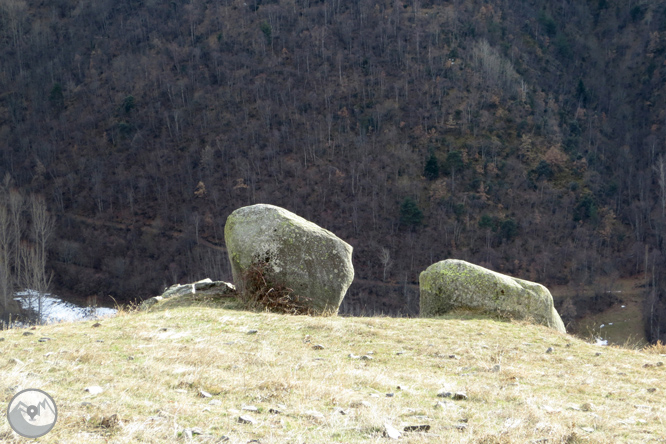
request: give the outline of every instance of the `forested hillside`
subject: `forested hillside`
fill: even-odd
[[[261,202],[280,205],[331,230],[354,246],[355,281],[343,309],[414,312],[419,272],[435,261],[454,257],[546,284],[589,283],[648,272],[646,302],[650,338],[666,337],[666,295],[660,289],[666,219],[666,1],[618,0],[563,1],[231,0],[156,1],[152,0],[0,0],[0,171],[6,187],[44,195],[57,222],[49,251],[55,289],[62,294],[113,296],[120,300],[150,297],[169,284],[206,277],[230,278],[222,234],[226,216],[240,206]]]

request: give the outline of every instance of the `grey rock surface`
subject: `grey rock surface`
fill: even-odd
[[[433,264],[420,274],[420,310],[423,317],[439,316],[455,309],[464,309],[489,313],[498,313],[520,319],[532,320],[536,323],[546,325],[564,333],[566,332],[564,325],[554,306],[552,296],[546,287],[542,285],[501,274],[461,260],[449,259]]]
[[[189,284],[176,284],[169,287],[159,296],[155,296],[148,299],[144,300],[140,306],[142,310],[148,309],[158,303],[167,299],[192,296],[198,293],[213,296],[230,296],[235,294],[236,290],[234,285],[230,283],[222,281],[213,281],[208,278]]]
[[[233,278],[240,292],[244,291],[247,283],[244,281],[247,270],[258,264],[266,264],[266,278],[276,285],[283,285],[293,290],[296,296],[309,299],[307,303],[314,313],[336,313],[354,277],[352,261],[352,247],[332,233],[305,219],[280,207],[264,204],[258,204],[237,209],[228,217],[225,227],[225,241],[232,269]]]

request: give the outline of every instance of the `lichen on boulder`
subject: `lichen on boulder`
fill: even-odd
[[[420,288],[420,312],[422,317],[438,316],[456,309],[463,309],[503,315],[518,319],[525,319],[554,328],[562,333],[566,332],[565,327],[554,306],[552,296],[546,287],[540,284],[507,276],[461,260],[449,259],[433,264],[420,274],[419,282]]]
[[[225,227],[225,241],[231,265],[234,282],[240,295],[247,292],[252,285],[248,280],[248,272],[259,266],[265,274],[265,279],[277,287],[289,289],[293,297],[302,302],[307,302],[309,312],[313,314],[333,314],[337,312],[354,276],[352,261],[352,247],[329,231],[297,215],[277,206],[265,204],[259,204],[236,209],[227,219]]]

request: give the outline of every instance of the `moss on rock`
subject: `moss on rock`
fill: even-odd
[[[481,310],[490,313],[498,313],[519,319],[527,319],[553,328],[561,332],[566,332],[564,325],[553,304],[552,296],[546,287],[540,284],[507,276],[461,260],[448,259],[434,264],[421,273],[419,281],[420,285],[420,309],[422,317],[438,316],[455,309]]]
[[[237,209],[228,217],[225,228],[225,240],[231,265],[234,282],[241,293],[245,290],[244,273],[255,264],[267,264],[266,271],[271,281],[292,289],[295,294],[311,301],[313,311],[318,313],[337,312],[349,286],[353,280],[354,272],[351,259],[352,247],[332,233],[305,219],[280,207],[264,204],[259,204]]]

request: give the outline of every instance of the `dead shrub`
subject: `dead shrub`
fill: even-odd
[[[296,315],[308,315],[314,313],[308,303],[312,299],[294,294],[294,290],[282,284],[272,282],[268,277],[269,264],[265,262],[256,262],[249,267],[244,273],[243,278],[245,285],[245,289],[241,295],[241,297],[248,307],[255,309],[257,308],[266,309],[272,312]]]

